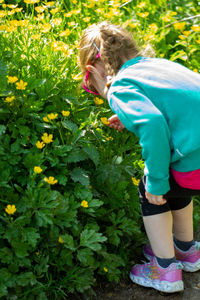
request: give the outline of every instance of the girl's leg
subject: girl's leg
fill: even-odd
[[[174,257],[175,253],[174,252],[173,240],[172,231],[172,216],[171,211],[167,211],[159,214],[147,216],[143,216],[143,219],[147,235],[151,245],[153,251],[156,256],[160,258],[170,258]]]
[[[191,201],[190,204],[183,208],[178,210],[172,210],[173,222],[173,229],[174,235],[177,240],[184,241],[192,241],[193,239],[193,201]]]

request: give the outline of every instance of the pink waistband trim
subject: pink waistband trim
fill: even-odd
[[[200,169],[192,171],[186,172],[180,172],[172,169],[171,171],[174,178],[178,184],[182,187],[191,189],[195,189],[199,190],[200,188]]]

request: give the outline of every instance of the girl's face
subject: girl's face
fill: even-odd
[[[93,65],[89,65],[85,68],[90,71],[90,79],[91,83],[98,92],[103,98],[107,98],[107,86],[106,88],[107,78],[106,73],[104,65],[101,61],[98,61],[92,66]]]

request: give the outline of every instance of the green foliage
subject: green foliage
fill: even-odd
[[[129,273],[129,261],[133,259],[135,251],[145,240],[138,201],[137,186],[133,185],[131,178],[139,179],[142,175],[144,167],[137,138],[128,131],[115,132],[102,124],[101,117],[108,117],[112,115],[107,103],[96,105],[91,96],[80,89],[78,75],[80,71],[77,65],[77,42],[80,38],[82,31],[88,24],[107,19],[126,28],[134,33],[137,41],[143,50],[148,46],[155,51],[157,56],[180,62],[192,69],[199,71],[199,57],[198,18],[186,19],[184,27],[175,27],[174,22],[199,14],[199,8],[196,1],[142,1],[143,5],[138,1],[55,1],[52,7],[47,7],[46,0],[36,4],[27,4],[19,0],[6,2],[18,4],[22,11],[13,11],[14,8],[0,4],[0,176],[0,297],[8,299],[66,299],[71,292],[87,292],[98,280],[118,281]],[[42,142],[43,133],[53,137],[38,149],[38,142]],[[44,18],[33,9],[37,6],[45,6]],[[18,89],[17,85],[22,79],[27,85],[22,89]],[[7,76],[17,77],[17,82],[10,83]],[[199,219],[197,208],[195,214],[195,227]],[[60,18],[62,22],[58,25],[52,21]],[[53,113],[54,118],[42,119]],[[45,30],[45,24],[52,25]],[[69,29],[66,36],[62,33]],[[13,205],[8,211],[8,205]]]

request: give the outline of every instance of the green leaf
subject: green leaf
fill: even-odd
[[[75,188],[74,193],[76,197],[82,200],[86,200],[88,201],[92,200],[93,195],[92,194],[91,190],[90,189],[85,187],[81,184],[76,184]]]
[[[89,144],[87,145],[82,148],[85,153],[87,153],[88,157],[93,161],[96,166],[99,164],[99,153],[96,148],[93,144]]]
[[[83,150],[79,148],[75,148],[74,150],[70,152],[68,157],[67,158],[67,162],[72,163],[73,161],[73,163],[81,161],[88,159],[88,157],[84,152]]]
[[[7,288],[4,284],[0,284],[0,298],[7,295],[8,291],[7,293]]]
[[[97,199],[91,199],[93,200],[89,201],[89,206],[90,208],[99,207],[103,205],[104,203],[104,202]]]
[[[62,175],[56,175],[56,179],[58,180],[59,184],[65,186],[68,180],[68,178],[66,176]]]
[[[30,135],[30,131],[29,127],[25,126],[19,126],[19,131],[22,136],[26,136],[26,137]]]
[[[5,263],[10,264],[12,262],[13,258],[13,254],[11,250],[12,249],[6,248],[8,247],[4,247],[0,249],[0,259],[2,263]]]
[[[40,237],[40,235],[41,234],[37,233],[37,229],[33,228],[24,228],[23,231],[23,242],[27,242],[30,245],[34,247],[36,246],[37,242],[37,241]]]
[[[17,278],[17,284],[20,286],[26,286],[30,284],[30,285],[34,285],[37,281],[35,275],[31,272],[24,272],[20,274]]]
[[[78,130],[78,126],[74,123],[68,120],[64,120],[62,121],[61,122],[61,123],[64,128],[69,130],[73,132],[74,133]]]
[[[53,225],[53,217],[52,213],[48,210],[42,209],[44,210],[40,210],[36,211],[35,216],[39,227],[43,226],[45,227],[49,224]]]
[[[7,83],[7,78],[6,78],[8,70],[7,65],[2,61],[0,61],[0,96],[5,89],[6,89]]]
[[[22,242],[16,241],[12,241],[12,243],[11,243],[13,248],[14,248],[15,253],[18,258],[23,258],[27,256],[28,256],[27,249],[28,251],[28,245]]]
[[[76,248],[74,244],[73,236],[72,236],[68,234],[63,234],[65,235],[61,235],[62,241],[63,239],[64,247],[73,251],[77,249]]]
[[[85,266],[91,266],[93,265],[95,261],[93,256],[93,252],[92,250],[88,248],[83,248],[85,249],[81,249],[77,251],[77,257],[80,262]]]
[[[6,130],[6,126],[2,125],[0,125],[0,135],[3,135],[4,134]]]
[[[27,154],[24,159],[24,166],[28,169],[30,169],[34,167],[35,166],[40,166],[42,164],[43,160],[43,153],[41,153],[35,154],[30,152],[30,153]]]
[[[28,82],[28,86],[27,88],[28,90],[32,90],[40,86],[45,84],[47,80],[45,79],[38,79],[34,78],[30,78],[26,81]]]
[[[7,283],[5,282],[8,281],[10,279],[11,275],[11,273],[5,268],[1,268],[0,271],[0,280],[1,284],[3,282]]]
[[[80,168],[76,167],[78,168],[74,168],[70,174],[73,181],[75,182],[79,182],[83,185],[87,187],[89,187],[90,182],[89,177],[87,173],[84,169]]]
[[[120,243],[120,236],[124,235],[122,234],[124,233],[120,230],[118,230],[113,226],[109,226],[111,227],[107,227],[106,232],[107,236],[108,234],[109,242],[112,244],[116,246],[118,246]]]
[[[58,145],[60,146],[56,146],[54,149],[54,155],[63,157],[67,155],[69,154],[67,153],[73,149],[72,146],[66,145]]]
[[[171,54],[170,60],[173,61],[178,60],[176,59],[181,59],[185,61],[186,59],[187,61],[188,56],[187,58],[187,53],[185,51],[181,50],[178,50],[180,51],[176,51],[172,56]]]
[[[83,246],[92,249],[93,251],[97,251],[101,249],[101,245],[98,243],[101,243],[107,240],[107,238],[101,235],[103,234],[99,233],[98,233],[91,229],[91,230],[86,229],[81,233],[80,238],[80,246]]]

